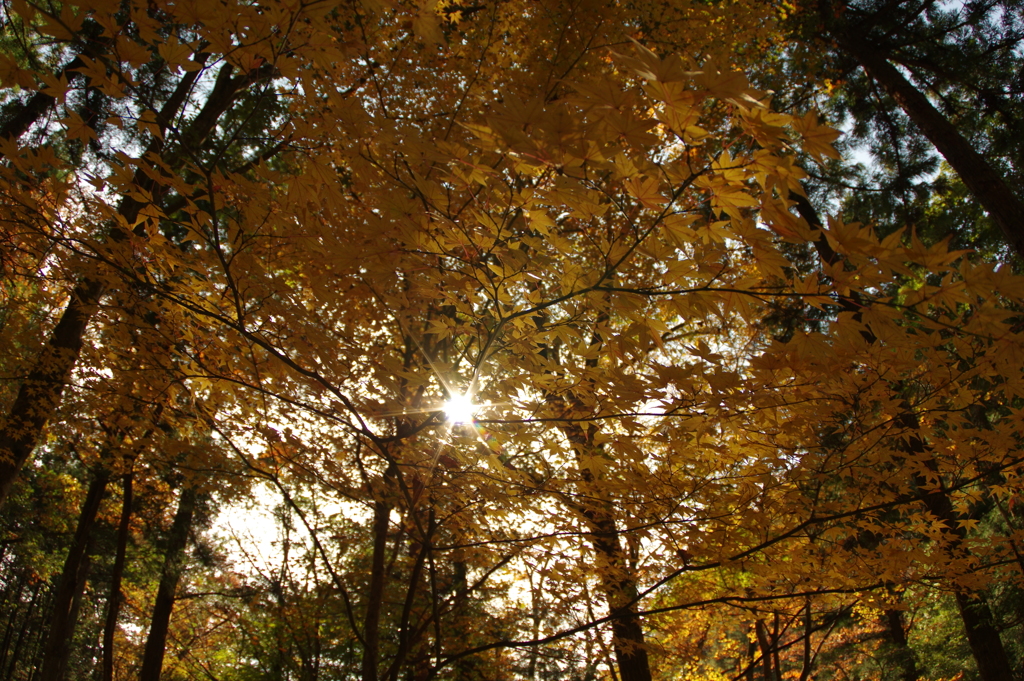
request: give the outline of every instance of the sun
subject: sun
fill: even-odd
[[[474,404],[469,395],[453,393],[451,397],[444,405],[443,409],[448,421],[455,424],[470,423],[473,421],[475,413],[479,406]]]

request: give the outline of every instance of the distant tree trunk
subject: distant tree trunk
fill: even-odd
[[[160,581],[151,619],[150,628],[145,647],[139,681],[159,681],[164,657],[171,616],[178,586],[185,565],[185,552],[193,522],[198,498],[197,492],[191,487],[185,487],[181,493],[176,513],[169,533]]]
[[[390,520],[391,505],[384,497],[375,501],[372,531],[373,535],[370,582],[366,597],[366,611],[364,617],[364,650],[362,662],[362,681],[378,681],[379,631],[385,581],[385,556],[387,545],[387,536]],[[395,474],[392,465],[385,474],[384,486],[386,490],[381,493],[386,495],[391,485],[391,480]]]
[[[762,620],[758,619],[755,623],[755,631],[759,647],[761,652],[763,672],[763,681],[775,681],[772,665],[772,647],[768,639],[766,627]]]
[[[893,648],[895,660],[900,670],[900,678],[904,681],[916,681],[921,677],[914,654],[909,645],[902,611],[894,609],[885,610],[886,633]]]
[[[52,612],[44,649],[44,659],[40,674],[41,681],[61,681],[65,677],[77,612],[89,567],[88,549],[91,532],[110,476],[103,468],[95,473],[80,512],[77,528],[60,577],[53,596]]]
[[[1024,257],[1024,204],[1014,193],[997,170],[961,135],[959,130],[935,108],[927,98],[891,64],[880,48],[865,41],[858,32],[862,27],[854,27],[835,30],[833,34],[841,47],[865,69],[870,77],[880,84],[935,146],[1003,232],[1008,244],[1019,257]]]
[[[451,587],[455,594],[454,608],[454,613],[465,612],[467,598],[466,598],[468,587],[466,565],[465,561],[455,561],[453,568],[453,582]],[[458,659],[454,666],[454,681],[471,681],[480,677],[477,670],[479,666],[477,659],[471,656]],[[459,627],[460,632],[465,632],[465,627]],[[459,632],[454,632],[457,636]]]
[[[16,667],[22,656],[23,646],[32,629],[32,623],[34,619],[34,613],[41,594],[45,586],[45,582],[39,582],[34,585],[29,585],[31,596],[24,607],[20,607],[21,599],[11,618],[11,627],[12,635],[15,631],[18,635],[10,642],[5,643],[3,656],[0,660],[6,667],[6,673],[4,678],[10,679],[14,678]],[[25,591],[24,579],[22,587],[19,591],[19,595]]]
[[[25,585],[25,579],[19,578],[17,580],[5,582],[2,594],[3,598],[1,602],[7,604],[7,619],[3,638],[0,642],[0,670],[5,664],[15,630],[15,625],[19,617]]]
[[[122,509],[118,527],[115,561],[112,569],[110,589],[108,597],[103,637],[102,668],[102,681],[113,681],[114,661],[114,641],[121,599],[121,583],[125,564],[127,543],[129,536],[133,497],[133,475],[129,473],[123,478],[123,494]]]

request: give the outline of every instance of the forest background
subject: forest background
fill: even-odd
[[[3,0],[0,33],[0,674],[9,679],[363,679],[616,679],[984,679],[1024,679],[1022,334],[1024,9],[1018,1],[612,1],[176,0]],[[225,516],[263,517],[258,539],[226,531]]]

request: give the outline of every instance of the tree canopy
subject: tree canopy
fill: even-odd
[[[5,606],[0,666],[10,679],[598,679],[969,678],[1008,681],[1024,674],[1021,439],[1024,434],[1024,279],[1014,272],[1024,250],[1016,130],[1022,10],[1017,4],[682,2],[596,0],[486,3],[363,1],[4,0],[0,41],[0,465],[0,596]],[[860,138],[875,152],[874,168],[858,168],[844,152]]]

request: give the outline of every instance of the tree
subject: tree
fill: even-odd
[[[796,667],[786,651],[801,642],[800,677],[812,674],[815,622],[840,622],[855,592],[886,598],[899,586],[934,579],[980,594],[1012,552],[1011,531],[979,536],[971,517],[980,493],[1008,498],[1017,492],[1020,330],[1013,316],[1023,285],[1013,274],[899,233],[880,237],[862,225],[808,217],[800,160],[833,158],[836,133],[811,112],[780,113],[734,64],[781,38],[769,7],[753,4],[685,6],[554,2],[489,6],[231,3],[214,15],[189,4],[14,6],[25,65],[10,61],[4,83],[21,86],[32,121],[10,123],[3,167],[6,240],[18,245],[11,279],[63,292],[28,296],[45,317],[50,346],[21,348],[22,378],[3,426],[4,490],[31,473],[46,432],[68,441],[87,414],[111,414],[107,434],[133,446],[132,457],[103,456],[113,473],[131,472],[138,513],[159,530],[140,536],[152,567],[122,576],[128,618],[150,635],[127,665],[149,678],[214,669],[184,643],[215,628],[234,648],[215,665],[226,674],[316,678],[326,642],[337,646],[337,676],[360,678],[656,677],[669,614],[735,604],[748,645],[732,649],[738,672],[777,677]],[[288,579],[288,559],[259,589],[278,614],[260,617],[235,588],[190,589],[234,580],[203,567],[201,531],[187,552],[194,502],[226,506],[258,482],[269,484],[283,503],[289,555],[300,555],[309,588]],[[461,395],[477,406],[470,423],[446,417],[443,403]],[[304,622],[296,606],[330,610],[336,630]],[[246,656],[275,645],[266,669],[254,670]],[[323,516],[326,503],[337,505],[345,523]],[[237,625],[219,612],[245,612]]]

